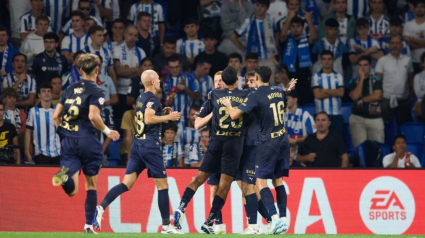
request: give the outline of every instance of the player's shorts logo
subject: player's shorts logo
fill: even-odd
[[[402,234],[408,229],[413,221],[415,214],[415,201],[413,195],[407,185],[397,178],[386,176],[376,178],[368,183],[362,192],[359,203],[360,212],[363,222],[369,230],[376,234]]]

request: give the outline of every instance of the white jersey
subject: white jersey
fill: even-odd
[[[163,9],[161,5],[157,3],[154,3],[153,0],[152,0],[152,4],[146,4],[136,3],[131,6],[127,19],[131,21],[133,21],[134,25],[137,26],[137,17],[138,13],[142,12],[146,12],[151,14],[152,23],[151,24],[151,28],[150,32],[151,32],[153,36],[159,36],[158,34],[159,28],[159,24],[164,22],[165,21]]]
[[[62,31],[62,33],[65,35],[69,35],[73,33],[74,31],[72,25],[72,19],[71,19],[63,26]],[[89,17],[94,20],[96,25],[98,25],[104,27],[104,26],[100,20],[92,16]],[[107,32],[107,31],[105,28],[104,31],[105,35]]]
[[[415,19],[413,19],[405,24],[403,31],[403,35],[405,35],[413,38],[416,39],[424,40],[425,38],[425,23],[420,24],[417,24]],[[420,56],[425,52],[425,48],[419,48],[417,49],[411,50],[411,56],[412,62],[416,63],[420,63]]]
[[[382,161],[383,165],[384,168],[389,167],[387,166],[391,165],[394,160],[395,156],[395,152],[389,154],[384,157]],[[417,168],[421,168],[421,165],[418,158],[413,154],[410,154],[410,160],[412,165]],[[398,159],[397,164],[397,168],[405,168],[405,164],[406,154],[402,159]]]
[[[108,75],[108,71],[109,67],[113,67],[113,63],[112,56],[111,52],[106,48],[102,46],[100,50],[96,50],[92,47],[91,43],[90,45],[87,45],[84,49],[85,52],[90,53],[92,53],[101,56],[103,60],[102,66],[100,74]]]
[[[59,137],[56,132],[56,127],[53,120],[53,115],[56,107],[57,106],[53,105],[47,110],[41,107],[41,104],[31,108],[28,114],[27,122],[26,123],[26,127],[33,130],[33,140],[35,155],[43,154],[48,157],[56,157],[60,155],[60,144]]]
[[[347,14],[354,16],[357,19],[364,17],[366,17],[367,14],[369,10],[369,3],[368,5],[369,0],[348,0],[347,3]]]
[[[200,157],[197,148],[198,150],[200,139],[200,132],[196,130],[197,129],[190,127],[188,127],[184,124],[180,123],[178,124],[178,128],[177,139],[178,137],[183,148],[184,154],[184,163],[187,164],[194,163],[198,163],[201,158]]]
[[[377,21],[376,22],[372,16],[369,16],[368,19],[370,28],[369,33],[369,34],[371,37],[371,38],[379,40],[381,38],[387,35],[389,35],[389,18],[383,15],[382,15],[380,19]]]
[[[140,63],[140,61],[146,57],[146,55],[142,48],[135,46],[130,50],[127,46],[125,42],[118,46],[114,49],[113,60],[119,60],[120,62],[121,67],[128,68],[130,68],[139,67]],[[128,89],[131,83],[131,79],[129,78],[123,78],[119,77],[118,80],[118,93],[122,95],[127,95],[128,91]]]
[[[88,34],[85,33],[80,37],[75,36],[73,32],[72,34],[69,35],[64,37],[64,38],[61,45],[61,51],[64,52],[70,52],[75,53],[80,50],[84,50],[87,45],[91,44],[91,39],[90,39]]]
[[[272,22],[273,29],[275,32],[280,30],[282,27],[284,23],[284,19],[286,19],[288,13],[286,4],[285,2],[280,0],[276,0],[275,2],[271,3],[270,4],[270,5],[267,12],[269,15]]]
[[[13,4],[9,4],[10,16],[11,23],[12,37],[15,38],[20,38],[19,34],[20,28],[20,20],[21,16],[31,10],[31,5],[30,5],[28,0],[13,0]]]
[[[30,33],[34,31],[36,31],[36,18],[32,13],[31,11],[30,11],[25,14],[21,16],[20,21],[20,27],[19,32],[22,33]],[[49,18],[50,23],[49,25],[48,32],[52,32],[51,23],[52,22],[50,16]]]
[[[63,24],[63,20],[65,16],[69,12],[70,2],[71,1],[63,0],[44,0],[44,10],[46,15],[50,17],[52,30],[57,34],[59,34],[61,30],[61,28]]]
[[[332,72],[331,74],[326,74],[321,71],[313,75],[312,81],[311,83],[312,89],[316,88],[331,89],[336,89],[344,87],[344,82],[343,78],[341,74],[336,72]],[[330,115],[341,115],[341,97],[330,97],[325,99],[315,99],[316,113],[324,111]]]
[[[186,38],[182,38],[177,40],[176,47],[176,53],[180,53],[186,55],[187,58],[194,58],[205,50],[205,46],[203,41],[202,39],[188,40]]]

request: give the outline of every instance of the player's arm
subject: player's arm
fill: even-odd
[[[90,105],[89,112],[89,119],[96,129],[97,129],[103,132],[106,136],[110,138],[114,141],[118,140],[120,136],[118,132],[114,130],[110,130],[104,123],[101,117],[101,115],[99,107],[95,105]]]
[[[59,126],[61,123],[61,117],[63,110],[64,107],[63,106],[61,103],[58,103],[54,112],[53,117],[54,123],[56,127],[60,127]]]
[[[211,120],[213,113],[211,113],[206,116],[202,118],[201,117],[197,117],[195,120],[195,129],[198,130],[207,125]]]
[[[144,122],[146,125],[153,124],[157,124],[162,123],[168,121],[178,121],[180,118],[180,113],[176,111],[170,113],[170,114],[162,116],[159,116],[155,115],[155,110],[154,110],[151,108],[146,108],[145,111],[145,115]]]
[[[240,118],[242,116],[244,112],[241,110],[237,108],[233,108],[229,99],[226,99],[222,101],[222,105],[224,105],[226,107],[231,118],[233,120]]]

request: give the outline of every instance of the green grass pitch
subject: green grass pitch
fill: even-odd
[[[3,238],[73,238],[77,238],[82,237],[87,238],[88,235],[83,233],[67,233],[45,232],[41,233],[35,232],[0,232],[0,237]],[[397,237],[420,238],[425,238],[425,235],[405,235],[401,236],[397,235],[295,235],[291,234],[289,235],[283,235],[284,238],[358,238],[390,238]],[[152,233],[100,233],[94,237],[119,238],[138,238],[142,237],[151,238],[168,237],[173,235],[156,234]],[[203,238],[210,237],[209,235],[203,234],[185,234],[183,235],[179,235],[176,237]],[[229,238],[241,238],[241,234],[227,234],[219,236]],[[274,237],[267,235],[257,235],[256,237]]]

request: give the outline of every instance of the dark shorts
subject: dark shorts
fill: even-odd
[[[82,169],[84,174],[90,176],[94,176],[98,174],[103,160],[102,149],[102,145],[100,142],[95,136],[91,137],[68,137],[63,138],[61,142],[60,167],[64,166],[69,168],[68,175],[71,176]]]
[[[289,163],[290,149],[287,132],[278,143],[261,143],[258,147],[257,152],[257,156],[255,166],[255,177],[263,179],[272,179],[279,178],[289,175]]]
[[[218,170],[220,170],[222,174],[225,174],[230,176],[235,177],[238,169],[239,163],[242,153],[244,138],[234,138],[224,141],[217,140],[213,138],[210,142],[199,170],[205,172],[212,173]]]
[[[220,180],[221,172],[222,171],[218,170],[215,172],[211,173],[211,174],[208,179],[207,182],[207,184],[212,185],[218,185]]]
[[[239,168],[235,179],[237,181],[241,181],[250,184],[255,184],[256,181],[255,176],[255,164],[257,153],[257,146],[244,146],[243,151],[243,153],[240,162]]]
[[[137,173],[137,177],[146,167],[148,170],[148,177],[157,178],[165,178],[167,177],[164,163],[163,156],[160,149],[156,148],[150,148],[146,147],[133,143],[130,154],[130,158],[128,162],[125,174],[131,174],[135,172]]]

